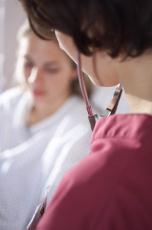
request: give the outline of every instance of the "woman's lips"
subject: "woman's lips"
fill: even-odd
[[[34,90],[33,93],[33,95],[37,97],[41,97],[45,95],[45,92],[40,90]]]

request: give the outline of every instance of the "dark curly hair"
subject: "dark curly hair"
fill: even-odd
[[[73,38],[76,45],[80,51],[86,55],[89,55],[96,50],[104,50],[112,57],[116,57],[121,54],[123,54],[127,57],[136,57],[151,49],[152,45],[152,0],[42,0],[19,0],[23,5],[28,15],[29,20],[34,31],[40,36],[46,39],[49,39],[50,30],[56,29],[69,35]]]

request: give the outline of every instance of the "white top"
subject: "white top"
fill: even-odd
[[[31,218],[36,207],[45,192],[46,187],[48,183],[52,185],[49,191],[50,200],[58,184],[65,172],[72,166],[83,158],[88,153],[91,131],[88,122],[84,104],[78,97],[71,97],[54,115],[35,125],[30,128],[26,127],[25,122],[25,116],[26,112],[29,107],[29,94],[21,92],[21,90],[16,89],[14,90],[10,90],[2,95],[0,98],[0,147],[1,151],[0,156],[0,230],[25,230],[25,227]]]

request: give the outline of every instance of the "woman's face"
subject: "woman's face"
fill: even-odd
[[[45,103],[50,105],[61,98],[66,98],[69,96],[71,81],[76,77],[76,73],[69,59],[65,54],[59,47],[57,41],[46,41],[42,40],[37,37],[31,32],[27,36],[22,38],[20,42],[18,58],[17,68],[19,68],[20,78],[24,79],[25,84],[31,93],[33,98],[35,102],[41,103]]]
[[[90,79],[96,84],[102,86],[112,86],[118,84],[119,82],[116,69],[115,66],[115,61],[109,56],[104,52],[96,52],[93,56],[89,57],[84,55],[81,55],[82,68],[85,73],[89,75]],[[68,36],[60,32],[56,31],[56,35],[60,46],[77,64],[77,56],[78,52],[71,37]]]

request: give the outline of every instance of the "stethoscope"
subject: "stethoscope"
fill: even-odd
[[[86,108],[88,115],[89,122],[92,130],[92,132],[94,128],[97,120],[101,117],[107,117],[115,113],[122,93],[122,88],[120,84],[116,86],[116,88],[113,96],[112,99],[109,104],[106,108],[104,115],[98,115],[94,113],[88,97],[88,96],[84,80],[84,78],[81,65],[81,59],[80,54],[78,51],[77,60],[77,66],[78,78],[81,91],[86,107]],[[47,197],[48,193],[46,193],[41,202],[37,207],[27,227],[26,226],[26,230],[35,230],[37,225],[44,213],[47,205]],[[49,191],[48,187],[47,190]]]
[[[86,108],[88,115],[89,122],[92,130],[92,132],[94,128],[97,120],[101,117],[107,117],[115,113],[117,109],[122,92],[122,88],[120,84],[116,86],[112,99],[107,107],[106,107],[104,115],[100,114],[100,115],[93,113],[93,110],[89,100],[85,84],[84,79],[83,73],[82,70],[81,61],[80,52],[78,52],[77,57],[77,66],[78,78],[81,91],[86,107]]]

